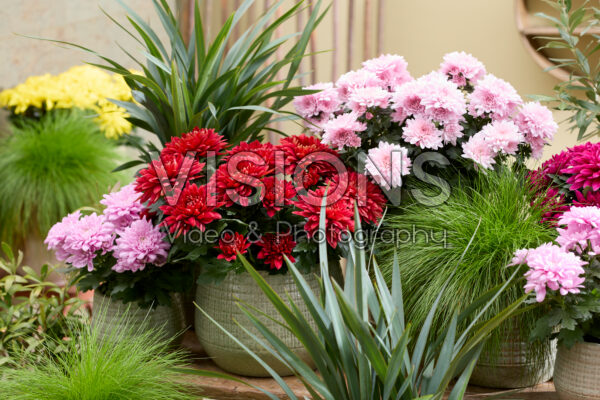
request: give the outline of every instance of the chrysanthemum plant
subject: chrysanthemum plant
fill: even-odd
[[[126,54],[142,69],[140,73],[132,72],[120,63],[82,46],[65,43],[101,57],[107,64],[98,66],[123,76],[132,91],[134,101],[113,101],[118,105],[126,109],[131,123],[156,135],[162,146],[173,137],[192,130],[196,126],[216,129],[232,144],[260,139],[265,131],[276,130],[268,125],[277,120],[294,119],[298,117],[282,109],[298,94],[312,93],[293,86],[293,80],[298,77],[299,65],[304,56],[310,36],[325,14],[320,12],[321,0],[313,2],[313,10],[302,31],[282,37],[275,37],[275,31],[306,8],[303,1],[296,2],[277,17],[276,11],[282,9],[284,0],[277,1],[259,18],[255,21],[232,43],[234,31],[255,0],[245,0],[227,20],[212,42],[205,35],[199,1],[195,0],[193,32],[187,44],[181,31],[178,19],[166,0],[152,0],[153,5],[168,39],[162,42],[156,30],[122,1],[118,0],[126,11],[131,28],[125,27],[109,16],[111,20],[124,30],[142,46],[141,56]],[[132,161],[122,167],[129,167],[150,161],[150,153],[142,149],[144,161]],[[284,48],[289,48],[279,60],[273,57]],[[158,150],[149,143],[149,150]]]
[[[316,137],[294,136],[282,139],[279,145],[255,141],[242,143],[228,150],[226,138],[210,129],[195,129],[178,137],[173,137],[162,150],[159,158],[140,171],[135,186],[155,223],[164,229],[173,245],[169,253],[167,262],[195,264],[201,268],[200,279],[219,280],[232,271],[241,272],[243,268],[237,256],[242,253],[260,269],[276,273],[286,273],[285,257],[295,261],[298,268],[306,272],[317,266],[318,241],[326,242],[331,250],[330,259],[337,260],[348,251],[347,236],[353,232],[352,212],[355,201],[359,207],[361,222],[366,226],[375,227],[383,215],[386,199],[377,185],[368,180],[366,176],[345,168],[336,151],[323,144]],[[320,202],[326,194],[333,200],[327,206],[326,228],[322,231],[318,229]]]
[[[525,274],[527,282],[524,287],[526,292],[535,292],[535,302],[544,303],[548,311],[538,322],[532,336],[537,338],[556,337],[559,343],[569,347],[581,341],[600,343],[600,208],[593,206],[574,206],[558,218],[558,237],[555,244],[548,242],[536,248],[517,250],[512,265],[526,265],[530,268]]]
[[[528,156],[541,157],[544,145],[550,142],[558,127],[548,109],[538,103],[525,103],[509,83],[486,72],[485,66],[474,57],[462,51],[446,54],[438,70],[416,79],[411,76],[403,57],[396,55],[384,55],[364,62],[361,69],[344,74],[334,83],[316,84],[305,89],[321,90],[314,94],[297,97],[294,102],[297,111],[306,121],[309,128],[321,136],[323,142],[340,150],[345,160],[357,163],[362,157],[367,173],[387,190],[402,186],[402,176],[411,175],[423,180],[424,172],[448,172],[450,176],[466,175],[476,167],[487,169],[499,166],[509,158],[514,157],[520,166]]]
[[[112,75],[94,66],[86,65],[73,67],[63,73],[53,76],[49,74],[29,77],[25,82],[14,87],[0,92],[0,106],[9,109],[11,122],[19,127],[23,127],[24,121],[38,121],[48,113],[65,113],[72,109],[82,111],[92,118],[107,138],[116,139],[131,132],[133,125],[125,118],[128,116],[124,109],[109,101],[111,99],[122,101],[132,101],[131,91],[120,75]]]
[[[554,223],[565,212],[573,206],[600,206],[600,144],[588,142],[587,143],[573,147],[554,155],[551,159],[543,163],[541,167],[529,174],[529,179],[537,195],[541,197],[548,210],[543,219]]]
[[[65,262],[78,278],[77,285],[82,291],[97,290],[108,297],[125,302],[135,302],[144,307],[170,304],[170,293],[183,292],[191,287],[192,276],[191,269],[186,264],[166,264],[170,244],[165,235],[148,217],[148,211],[138,199],[139,195],[135,190],[133,185],[128,185],[115,192],[106,194],[100,202],[104,208],[101,214],[95,212],[85,215],[78,211],[68,215],[51,228],[45,241],[49,249],[54,251],[58,260]]]

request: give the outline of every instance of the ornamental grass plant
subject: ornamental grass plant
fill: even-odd
[[[30,362],[25,368],[0,370],[0,392],[3,400],[146,400],[152,399],[171,400],[198,399],[191,392],[174,369],[185,364],[185,356],[182,351],[169,348],[171,338],[161,339],[157,332],[160,327],[149,329],[132,323],[125,317],[113,317],[120,319],[110,324],[113,328],[108,332],[101,333],[102,320],[109,319],[108,315],[99,308],[93,311],[99,314],[98,323],[75,326],[69,333],[70,340],[66,342],[67,351],[56,354],[49,352],[47,356],[34,362],[26,353],[22,354],[23,359]]]
[[[514,271],[507,267],[516,249],[534,247],[552,240],[555,234],[551,227],[541,222],[544,209],[534,201],[535,195],[527,183],[524,173],[514,172],[508,168],[502,168],[498,171],[489,171],[485,174],[481,173],[476,180],[456,187],[447,201],[441,205],[430,207],[417,203],[406,206],[398,211],[389,213],[382,229],[398,233],[397,240],[377,241],[377,258],[380,262],[383,275],[388,285],[392,284],[393,270],[392,256],[397,252],[405,293],[407,319],[417,327],[424,323],[442,288],[448,286],[439,299],[439,310],[432,322],[432,331],[440,334],[451,321],[455,313],[493,287],[506,281]],[[487,350],[492,361],[497,356],[502,342],[506,339],[507,329],[512,329],[513,325],[520,329],[521,340],[526,343],[541,311],[532,311],[519,316],[518,323],[507,324],[490,335]],[[518,284],[506,289],[499,299],[485,313],[484,318],[489,318],[522,296],[522,289]],[[531,352],[530,356],[537,360],[546,357],[547,346],[540,342],[533,342],[529,347]],[[448,266],[457,265],[456,270]]]
[[[14,245],[29,235],[35,234],[43,237],[53,224],[67,214],[81,207],[95,204],[100,195],[116,182],[117,176],[110,173],[117,165],[118,157],[114,143],[104,137],[96,123],[76,110],[55,110],[44,115],[38,120],[23,119],[18,125],[12,125],[11,135],[0,139],[0,218],[0,239]]]

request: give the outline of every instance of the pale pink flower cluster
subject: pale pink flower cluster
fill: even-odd
[[[363,67],[366,71],[373,72],[383,83],[388,89],[393,89],[403,84],[403,83],[413,80],[407,69],[408,64],[402,56],[388,54],[363,62]]]
[[[104,215],[98,215],[94,213],[83,217],[80,212],[77,211],[63,218],[62,221],[54,225],[50,230],[45,240],[49,250],[55,251],[56,258],[60,261],[64,261],[76,268],[82,268],[87,267],[90,272],[94,269],[93,261],[98,254],[105,254],[112,249],[115,234],[112,225],[108,223]]]
[[[367,172],[373,179],[377,183],[388,190],[402,186],[402,176],[410,174],[411,161],[408,155],[407,149],[396,144],[391,144],[383,141],[375,148],[368,150],[368,157],[365,166]]]
[[[467,85],[475,86],[478,80],[486,74],[486,68],[479,60],[470,54],[460,51],[462,52],[454,52],[446,54],[443,58],[443,61],[440,66],[439,72],[449,77],[452,82],[456,83],[459,87],[463,87]]]
[[[511,84],[491,74],[487,74],[479,81],[472,92],[469,97],[469,114],[474,117],[488,117],[493,120],[504,119],[511,117],[522,103],[522,99]]]
[[[143,205],[139,200],[140,194],[135,191],[135,184],[130,184],[122,187],[119,191],[107,194],[104,195],[100,203],[105,206],[103,213],[106,217],[107,221],[113,224],[116,231],[118,231],[130,225],[135,220],[139,219],[139,214],[143,211],[144,207]]]
[[[465,97],[456,84],[448,80],[446,76],[438,72],[433,72],[424,76],[400,86],[393,95],[392,105],[394,121],[401,123],[405,119],[407,119],[407,125],[410,117],[421,120],[427,120],[436,126],[435,131],[430,131],[432,136],[428,141],[435,147],[419,146],[423,148],[436,149],[447,143],[456,144],[457,139],[463,135],[460,123],[464,121],[467,106]],[[437,140],[438,136],[442,139],[442,144]]]
[[[322,139],[323,143],[342,149],[344,146],[349,147],[360,147],[361,143],[361,139],[357,132],[362,132],[366,130],[366,124],[358,121],[356,115],[352,113],[340,115],[326,123],[324,127],[324,133]]]
[[[496,156],[501,153],[506,154],[515,155],[521,143],[523,142],[524,137],[514,122],[507,120],[502,120],[498,121],[494,121],[486,125],[463,145],[463,157],[471,159],[483,167],[489,169],[495,162]]]
[[[511,265],[515,265],[526,264],[530,269],[524,274],[527,281],[524,288],[527,293],[533,291],[536,293],[536,300],[540,302],[544,301],[548,289],[560,292],[563,296],[569,293],[579,293],[586,278],[580,275],[586,274],[583,266],[588,264],[575,254],[566,251],[562,248],[556,245],[550,243],[546,243],[534,249],[523,249],[516,252]]]
[[[358,115],[362,115],[366,113],[368,109],[371,109],[376,107],[384,109],[389,106],[390,94],[388,91],[378,87],[365,87],[363,88],[357,88],[351,91],[349,94],[347,105],[351,111]]]
[[[113,254],[118,261],[112,269],[120,273],[126,271],[136,272],[145,268],[146,264],[151,264],[159,266],[163,265],[166,261],[170,245],[165,240],[165,235],[160,231],[158,226],[154,226],[151,222],[145,219],[138,219],[125,229],[117,239]]]
[[[298,114],[310,123],[309,128],[319,131],[321,126],[329,120],[335,111],[339,108],[341,103],[338,94],[338,90],[334,88],[332,83],[318,83],[304,88],[308,90],[320,90],[319,92],[308,95],[296,97],[294,100],[294,105]]]
[[[78,211],[68,215],[51,228],[45,240],[49,250],[54,250],[58,261],[63,261],[77,268],[87,267],[89,271],[94,271],[94,258],[111,252],[117,263],[111,268],[117,272],[142,270],[147,263],[161,266],[166,260],[167,252],[170,247],[169,243],[165,241],[165,235],[149,221],[140,218],[140,214],[144,209],[138,200],[139,194],[132,191],[132,185],[127,185],[118,192],[106,195],[101,203],[106,206],[103,214],[99,215],[95,213],[84,216]]]
[[[570,210],[561,215],[558,221],[558,226],[564,226],[564,228],[558,228],[559,235],[556,241],[566,250],[574,251],[579,254],[587,250],[587,254],[598,254],[600,250],[600,209],[591,205],[586,207],[571,207]]]
[[[364,69],[360,69],[355,71],[351,71],[344,74],[337,80],[336,85],[338,92],[340,101],[345,102],[347,101],[349,96],[354,90],[363,88],[374,87],[384,88],[384,82],[373,72],[368,71]]]
[[[530,268],[525,275],[527,282],[525,288],[527,292],[535,290],[538,303],[543,301],[548,288],[558,292],[563,296],[572,293],[579,293],[585,281],[585,270],[584,266],[588,264],[582,257],[597,256],[600,249],[600,208],[589,206],[585,207],[572,207],[559,218],[557,231],[559,235],[556,241],[557,245],[546,243],[534,249],[523,249],[516,252],[511,265],[525,264]]]
[[[530,144],[532,151],[532,156],[537,159],[541,158],[545,144],[550,143],[558,129],[558,124],[554,121],[552,113],[547,107],[543,106],[538,102],[527,102],[521,109],[514,120],[521,131],[525,136],[525,141]]]

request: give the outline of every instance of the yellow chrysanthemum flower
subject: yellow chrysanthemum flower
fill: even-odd
[[[29,77],[26,81],[12,88],[0,92],[0,107],[10,108],[15,114],[23,114],[31,107],[48,111],[57,108],[76,108],[95,111],[98,115],[96,120],[107,137],[117,138],[132,131],[132,125],[125,119],[128,115],[124,109],[106,100],[113,99],[124,101],[132,101],[131,91],[122,76],[109,74],[99,68],[88,65],[82,66],[75,66],[63,73],[53,76],[49,74]]]

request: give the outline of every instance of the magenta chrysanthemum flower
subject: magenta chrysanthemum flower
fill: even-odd
[[[81,214],[77,212],[64,218],[51,229],[45,242],[48,246],[48,248],[55,251],[56,256],[59,261],[64,261],[76,268],[82,268],[87,266],[89,271],[93,271],[93,260],[99,253],[104,254],[112,249],[113,242],[115,237],[112,224],[108,223],[104,215],[98,215],[94,213],[80,218]]]
[[[341,149],[345,146],[348,147],[360,147],[361,143],[361,139],[356,133],[366,131],[366,124],[357,121],[357,115],[353,113],[348,113],[346,114],[342,114],[326,123],[324,127],[324,133],[322,138],[322,142]]]
[[[363,88],[358,88],[351,91],[349,95],[348,107],[355,113],[361,115],[365,113],[369,109],[376,107],[382,108],[383,109],[389,106],[390,93],[387,91],[379,87],[367,87]]]
[[[513,155],[517,152],[519,144],[524,140],[523,136],[516,125],[511,121],[493,121],[493,122],[483,127],[480,133],[485,139],[488,144],[495,153],[501,152]]]
[[[536,291],[536,301],[541,302],[545,299],[547,289],[558,290],[563,297],[569,293],[579,293],[585,278],[581,276],[586,272],[582,267],[588,264],[576,255],[565,251],[560,247],[550,243],[546,243],[534,249],[523,249],[516,252],[511,265],[515,265],[526,264],[530,269],[524,274],[527,282],[524,287],[526,292]]]
[[[571,185],[570,190],[576,190],[588,187],[595,191],[600,190],[600,144],[594,144],[589,146],[577,146],[577,151],[571,150],[572,154],[568,166],[561,170],[561,173],[570,174],[567,183]]]
[[[121,273],[125,271],[135,272],[139,270],[143,270],[147,264],[152,264],[158,266],[163,265],[166,261],[170,245],[165,239],[165,235],[149,221],[145,219],[140,219],[135,221],[129,226],[124,229],[116,240],[113,254],[117,261],[115,265],[112,269],[117,272]]]
[[[310,129],[320,129],[321,125],[325,123],[339,107],[341,103],[339,98],[337,89],[334,88],[332,83],[317,83],[317,84],[306,87],[307,90],[320,90],[320,92],[308,95],[296,97],[293,102],[298,114],[316,126],[310,125]]]
[[[456,83],[459,86],[466,86],[468,82],[472,87],[481,78],[486,74],[485,66],[476,58],[470,54],[460,51],[462,52],[452,52],[447,54],[443,57],[443,61],[440,67],[439,71],[450,78],[452,82]]]
[[[407,69],[408,64],[402,56],[388,54],[372,59],[363,62],[363,66],[365,70],[375,73],[379,79],[383,81],[386,86],[392,89],[401,85],[404,83],[413,80]]]
[[[484,135],[480,132],[470,138],[463,146],[463,152],[462,156],[472,160],[483,167],[491,170],[493,164],[496,164],[494,159],[497,155],[486,140]]]
[[[484,117],[488,116],[495,120],[510,117],[523,102],[514,88],[507,82],[490,74],[488,74],[479,81],[470,95],[469,114],[475,117]]]
[[[117,192],[105,194],[100,202],[102,204],[106,207],[103,213],[106,217],[107,221],[113,224],[116,231],[118,231],[125,227],[130,225],[133,221],[139,219],[140,214],[144,208],[143,204],[139,201],[140,193],[136,192],[134,184],[130,184],[123,187]]]
[[[410,174],[411,159],[409,158],[407,149],[396,144],[392,144],[381,141],[377,148],[373,148],[368,151],[368,157],[365,166],[367,172],[373,179],[377,183],[381,186],[389,190],[398,187],[402,186],[402,176]]]
[[[435,150],[443,146],[442,139],[442,132],[438,130],[433,122],[427,119],[418,117],[413,119],[408,120],[402,134],[403,137],[406,141],[423,149],[431,149]]]
[[[355,71],[351,71],[344,74],[337,80],[336,85],[339,95],[341,101],[347,101],[350,92],[360,88],[373,87],[377,87],[384,88],[385,84],[374,72],[371,72],[364,69],[360,69]]]

